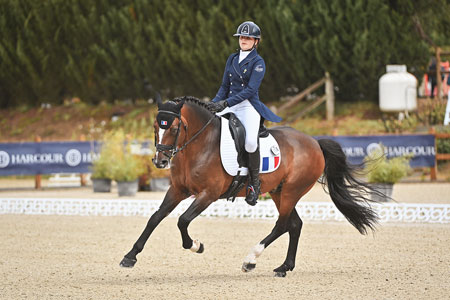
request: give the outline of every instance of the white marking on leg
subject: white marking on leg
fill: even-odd
[[[263,244],[257,244],[257,245],[253,247],[251,251],[247,256],[244,261],[244,263],[256,264],[256,258],[257,258],[261,255],[265,248],[265,245]]]
[[[194,240],[193,243],[192,247],[190,249],[191,251],[197,253],[200,248],[201,244],[198,240]]]

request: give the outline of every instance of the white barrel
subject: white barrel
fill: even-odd
[[[417,109],[417,79],[411,74],[407,72],[406,65],[387,65],[386,68],[387,73],[381,76],[379,80],[379,102],[380,110],[386,112],[395,112],[412,111]]]

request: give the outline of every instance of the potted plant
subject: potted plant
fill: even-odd
[[[91,179],[93,183],[93,192],[111,192],[111,182],[113,178],[111,163],[111,158],[113,154],[113,149],[106,139],[102,144],[101,150],[97,159],[92,162],[91,172]]]
[[[114,156],[111,162],[113,179],[117,182],[119,196],[134,196],[138,189],[138,179],[145,171],[140,159],[137,155],[132,153],[131,148],[130,137],[127,138],[123,130],[120,129],[112,133],[111,138],[111,143],[114,149]]]
[[[410,155],[406,155],[388,159],[381,149],[384,149],[384,146],[380,144],[380,148],[371,152],[364,158],[365,164],[365,172],[367,175],[367,180],[378,193],[372,193],[371,198],[376,201],[387,201],[391,198],[393,190],[393,185],[399,181],[404,177],[407,176],[411,169],[409,163],[412,156]],[[385,198],[381,196],[385,194]]]

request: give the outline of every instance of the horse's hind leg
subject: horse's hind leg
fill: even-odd
[[[285,277],[287,271],[291,271],[294,269],[297,250],[300,235],[303,223],[297,212],[295,208],[294,208],[290,216],[288,225],[289,239],[289,243],[287,256],[285,262],[279,267],[274,270],[275,276],[280,277]]]
[[[144,230],[138,239],[133,246],[130,252],[128,252],[120,263],[120,267],[126,267],[130,268],[134,266],[137,260],[136,256],[143,250],[145,244],[153,231],[162,220],[177,206],[184,196],[171,187],[166,194],[164,199],[161,205],[158,210],[152,215],[147,224]]]

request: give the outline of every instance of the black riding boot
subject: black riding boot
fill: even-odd
[[[248,204],[252,206],[256,205],[258,197],[259,197],[260,189],[259,171],[260,167],[260,153],[259,148],[253,153],[248,153],[249,161],[249,166],[248,168],[250,177],[249,178],[249,182],[247,188],[247,194],[245,200]]]
[[[260,122],[259,133],[259,137],[265,137],[269,136],[269,133],[267,129],[264,124],[265,119],[262,117],[261,116]]]

